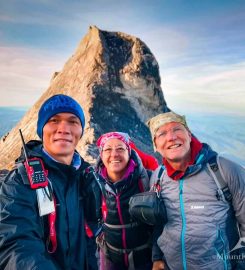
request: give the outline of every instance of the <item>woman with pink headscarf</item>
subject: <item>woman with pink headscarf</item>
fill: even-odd
[[[99,175],[99,181],[102,191],[103,233],[97,239],[100,249],[100,270],[148,270],[152,269],[150,239],[151,241],[151,232],[148,226],[137,222],[131,218],[128,210],[130,197],[135,194],[149,189],[149,179],[147,173],[142,164],[141,160],[135,151],[131,149],[129,136],[125,133],[117,132],[112,132],[102,135],[97,142],[97,146],[99,147],[100,155],[97,162],[96,169]]]

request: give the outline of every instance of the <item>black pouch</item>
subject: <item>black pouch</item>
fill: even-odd
[[[158,179],[152,190],[149,191],[136,194],[131,197],[129,203],[129,212],[132,218],[138,221],[145,223],[149,225],[155,225],[160,221],[164,223],[166,222],[167,218],[165,206],[163,200],[160,195],[161,187],[160,183],[160,179],[164,169],[161,167],[158,174]]]
[[[161,220],[162,222],[166,221],[166,211],[163,200],[158,196],[157,192],[153,191],[147,191],[149,192],[145,192],[137,194],[136,194],[130,198],[129,205],[129,212],[132,218],[133,218],[138,221],[145,223],[149,225],[154,225]]]

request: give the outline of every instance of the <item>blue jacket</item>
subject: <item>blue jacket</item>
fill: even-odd
[[[1,209],[0,238],[0,269],[11,270],[26,270],[30,269],[51,270],[59,269],[70,270],[80,270],[87,269],[86,252],[86,240],[84,226],[84,193],[92,179],[88,180],[83,170],[90,165],[83,160],[79,169],[53,161],[47,155],[43,153],[41,142],[31,141],[27,146],[32,157],[39,157],[43,160],[45,168],[48,170],[48,177],[52,184],[53,190],[57,205],[56,210],[56,222],[55,226],[57,235],[57,250],[52,254],[47,253],[46,243],[49,233],[49,228],[47,216],[39,217],[36,190],[31,189],[26,175],[21,175],[17,169],[13,170],[7,177],[3,183],[1,189],[0,203]],[[90,199],[87,195],[86,199]]]

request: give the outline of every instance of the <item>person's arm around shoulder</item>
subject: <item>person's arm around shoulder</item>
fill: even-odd
[[[42,221],[38,212],[36,191],[31,189],[29,185],[23,183],[20,175],[14,170],[5,180],[2,184],[1,188],[0,205],[0,240],[1,244],[0,251],[0,269],[9,270],[29,270],[33,269],[37,270],[41,269],[54,270],[58,269],[53,262],[52,259],[46,250],[45,244],[43,240],[44,235]]]

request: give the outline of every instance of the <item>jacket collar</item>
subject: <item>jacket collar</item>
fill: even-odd
[[[30,140],[26,145],[27,150],[30,158],[35,157],[41,158],[44,162],[45,166],[68,170],[68,171],[73,170],[75,171],[82,168],[84,164],[84,161],[78,153],[79,152],[74,152],[76,153],[76,157],[74,156],[73,162],[72,166],[70,165],[63,164],[56,161],[51,157],[45,153],[43,151],[43,146],[41,141],[35,140]],[[24,153],[22,148],[20,157],[15,161],[17,162],[21,162],[25,161],[25,158]]]
[[[77,171],[80,168],[81,164],[81,159],[80,155],[76,152],[75,151],[72,159],[71,166],[73,166]],[[52,160],[56,162],[56,163],[60,163],[60,162],[56,160],[43,148],[42,147],[42,152],[48,157]]]

